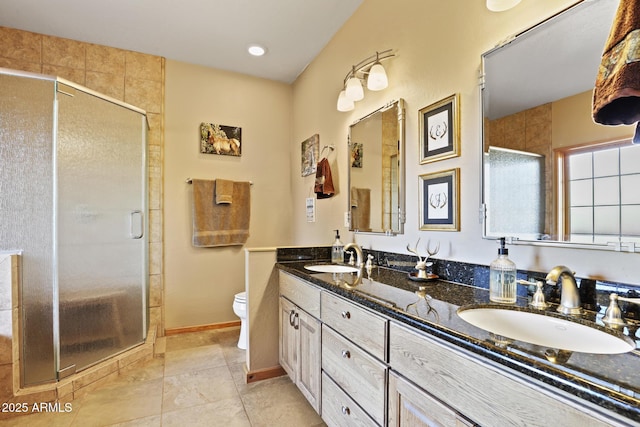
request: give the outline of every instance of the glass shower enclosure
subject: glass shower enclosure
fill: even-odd
[[[24,386],[63,378],[143,342],[147,333],[148,300],[147,185],[146,144],[146,112],[61,79],[0,69],[0,249],[21,250],[23,254],[20,317],[22,330],[21,361],[21,379]]]

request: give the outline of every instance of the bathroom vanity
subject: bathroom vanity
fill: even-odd
[[[487,289],[445,281],[416,282],[408,279],[406,272],[375,266],[370,275],[357,278],[356,274],[311,273],[303,267],[310,261],[279,262],[281,340],[280,344],[281,363],[328,425],[413,425],[434,425],[457,426],[477,425],[570,426],[640,426],[640,356],[638,351],[613,355],[569,353],[566,359],[548,357],[554,350],[494,335],[465,322],[457,314],[458,307],[489,302]],[[520,298],[517,305],[526,305],[526,298]]]

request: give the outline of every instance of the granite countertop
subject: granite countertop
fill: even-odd
[[[365,271],[358,282],[356,274],[344,274],[339,276],[328,273],[312,273],[303,267],[314,262],[307,261],[277,262],[277,268],[365,306],[390,318],[415,328],[550,385],[636,421],[640,421],[640,339],[625,328],[624,332],[636,340],[636,349],[627,353],[611,355],[562,352],[531,344],[499,337],[466,322],[458,316],[457,309],[463,306],[490,303],[487,289],[441,280],[418,282],[410,280],[406,272],[375,266],[368,277]],[[592,323],[602,316],[587,311],[584,317],[575,321]],[[519,298],[513,309],[526,309],[527,298]],[[559,316],[555,313],[555,304],[547,309],[549,315]],[[550,357],[550,350],[556,357]]]

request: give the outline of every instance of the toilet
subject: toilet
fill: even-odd
[[[241,320],[240,337],[237,346],[238,348],[246,350],[247,346],[246,315],[246,291],[238,293],[234,296],[233,309],[234,312]]]

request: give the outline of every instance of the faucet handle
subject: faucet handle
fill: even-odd
[[[633,298],[621,297],[616,293],[610,293],[610,303],[606,310],[603,318],[603,322],[609,326],[614,327],[618,326],[618,327],[627,325],[623,318],[621,310],[617,302],[619,300],[636,304],[640,304],[640,298]]]
[[[542,290],[543,282],[537,280],[534,282],[521,279],[517,281],[518,284],[527,286],[532,285],[536,286],[536,290],[533,296],[532,300],[530,304],[533,308],[542,309],[546,309],[550,304],[546,303],[544,294]]]

